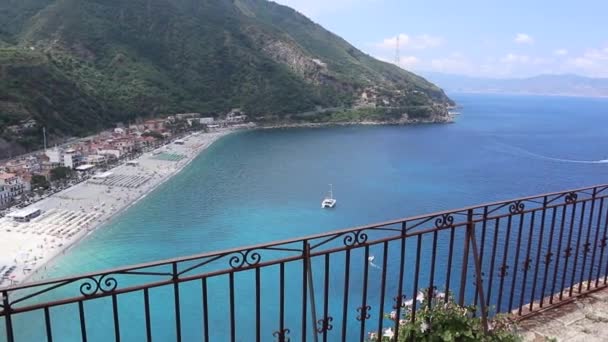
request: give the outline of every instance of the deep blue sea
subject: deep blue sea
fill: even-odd
[[[462,108],[454,124],[435,125],[347,127],[258,130],[235,133],[220,140],[203,153],[179,174],[85,240],[51,265],[45,277],[57,277],[180,256],[280,240],[486,202],[586,186],[608,182],[608,163],[597,162],[608,159],[608,99],[562,97],[450,94]],[[150,290],[154,341],[172,341],[175,337],[173,313],[167,303],[173,303],[172,288]],[[181,286],[183,341],[201,341],[201,287],[198,283]],[[121,335],[124,341],[142,341],[145,336],[141,293],[119,296]],[[85,304],[88,341],[113,340],[112,304],[109,298]],[[210,320],[212,341],[227,341],[228,314],[226,286],[228,279],[209,280],[212,309]],[[253,341],[252,296],[253,275],[236,275],[237,306],[243,310],[236,317],[239,323],[236,333],[238,341]],[[54,341],[81,341],[77,305],[51,308]],[[43,341],[42,313],[14,316],[17,341]],[[277,297],[277,268],[262,273],[263,297]],[[320,202],[331,182],[338,204],[334,210],[320,210]],[[272,331],[277,330],[276,320],[268,318],[261,322],[264,341],[273,341]],[[287,313],[286,326],[292,327],[292,341],[299,341],[298,316]],[[299,308],[301,293],[288,293],[288,307]],[[332,274],[332,292],[341,289],[340,274]],[[278,315],[276,306],[263,307],[272,318]],[[0,342],[4,339],[4,324],[0,319]],[[358,298],[360,289],[352,288],[352,298]],[[353,323],[354,336],[358,336],[358,326]],[[330,309],[339,307],[340,303],[330,303]]]

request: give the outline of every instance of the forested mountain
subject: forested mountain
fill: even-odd
[[[292,9],[266,0],[0,0],[0,121],[3,143],[16,140],[23,145],[36,145],[39,133],[15,138],[6,130],[7,126],[34,119],[39,131],[44,125],[51,134],[63,136],[81,135],[138,117],[150,117],[178,112],[192,111],[216,114],[239,106],[252,118],[279,119],[290,118],[292,114],[313,111],[322,108],[367,108],[362,115],[359,109],[358,118],[364,117],[397,119],[403,115],[431,120],[445,117],[450,101],[441,89],[422,78],[395,66],[374,59]],[[324,120],[313,115],[313,120]]]

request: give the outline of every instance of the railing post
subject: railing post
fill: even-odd
[[[312,267],[310,255],[310,244],[306,242],[305,249],[305,261],[307,264],[307,270],[308,284],[310,295],[311,310],[312,326],[311,326],[313,334],[313,341],[318,342],[318,336],[316,328],[317,321],[316,308],[314,289],[313,277],[312,272]]]
[[[8,291],[4,291],[0,294],[2,294],[3,308],[3,314],[5,318],[6,330],[7,342],[14,342],[13,327],[12,328],[11,311],[10,304],[8,296]]]
[[[481,310],[481,315],[482,325],[485,333],[488,334],[487,311],[482,280],[482,274],[480,258],[478,251],[476,238],[475,231],[475,225],[473,221],[473,209],[469,209],[467,216],[468,223],[467,224],[467,234],[471,244],[473,255],[475,269],[476,275],[476,292],[478,293],[480,302]],[[486,218],[484,215],[484,221]]]
[[[467,275],[468,269],[469,249],[469,245],[470,235],[472,232],[471,225],[472,227],[472,209],[469,209],[467,216],[467,225],[465,233],[463,256],[461,267],[460,283],[459,294],[459,305],[464,306],[465,289],[466,285]]]

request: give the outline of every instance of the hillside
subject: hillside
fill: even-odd
[[[577,96],[600,97],[608,97],[608,78],[593,78],[570,74],[542,75],[526,78],[497,79],[487,78],[478,78],[458,75],[454,75],[438,73],[426,73],[427,78],[438,84],[445,89],[452,92],[473,92],[496,93],[523,94],[550,95]]]
[[[239,106],[257,120],[298,120],[297,113],[317,113],[305,119],[319,121],[349,117],[343,113],[356,106],[357,118],[399,120],[403,114],[428,121],[445,120],[446,106],[451,103],[442,90],[420,77],[389,64],[373,59],[292,9],[264,0],[0,0],[0,98],[1,150],[3,143],[16,141],[27,148],[36,145],[39,134],[32,131],[30,137],[14,137],[6,130],[7,126],[32,119],[56,136],[83,135],[118,122],[178,112],[190,111],[217,114]],[[340,108],[340,115],[335,115],[321,108]]]

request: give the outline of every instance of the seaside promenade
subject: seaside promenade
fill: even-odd
[[[53,258],[64,253],[69,248],[105,223],[112,217],[133,204],[179,171],[188,164],[200,153],[221,137],[231,132],[231,129],[217,132],[193,134],[183,139],[183,144],[172,143],[145,154],[130,163],[124,163],[106,172],[51,196],[26,208],[41,209],[41,215],[29,222],[16,222],[10,217],[0,218],[0,284],[0,288],[23,282],[47,265]]]

